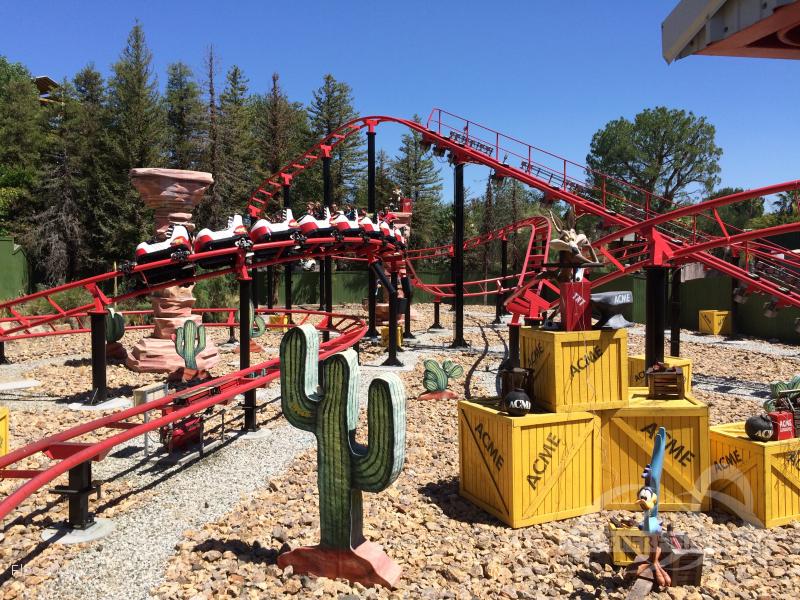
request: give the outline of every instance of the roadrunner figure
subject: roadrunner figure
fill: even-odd
[[[639,576],[652,566],[654,579],[662,587],[667,587],[671,585],[671,578],[659,562],[661,554],[660,541],[662,530],[662,524],[659,519],[658,508],[666,440],[666,429],[660,426],[655,437],[654,446],[651,461],[643,471],[644,486],[638,492],[638,503],[644,512],[643,519],[639,529],[650,535],[650,548],[649,559],[639,566],[636,572]]]

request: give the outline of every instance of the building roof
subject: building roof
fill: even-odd
[[[800,0],[681,0],[662,24],[662,53],[667,63],[694,54],[770,58],[800,59]]]

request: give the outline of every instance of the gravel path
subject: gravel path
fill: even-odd
[[[682,329],[680,336],[682,341],[694,343],[719,346],[788,358],[800,358],[800,350],[795,347],[756,339],[744,338],[730,338],[722,336],[695,333],[691,331]],[[628,329],[629,336],[645,336],[645,327],[637,325]],[[666,330],[665,334],[667,341],[669,338],[669,330]]]

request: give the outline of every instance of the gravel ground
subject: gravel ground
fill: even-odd
[[[458,455],[454,403],[413,402],[422,391],[422,358],[454,359],[465,367],[465,378],[451,387],[473,398],[494,394],[497,368],[506,348],[506,328],[486,326],[494,317],[494,307],[468,306],[465,313],[466,350],[450,351],[451,333],[424,333],[432,318],[432,305],[418,305],[414,325],[415,339],[399,357],[407,366],[399,372],[408,392],[408,461],[399,481],[384,493],[365,495],[365,528],[405,570],[401,586],[394,594],[321,578],[297,577],[281,572],[274,563],[281,547],[314,543],[318,535],[315,447],[311,436],[290,427],[280,418],[278,403],[271,403],[261,418],[270,435],[262,440],[232,439],[190,465],[155,468],[152,462],[142,462],[141,439],[95,467],[95,476],[106,481],[103,500],[91,502],[98,515],[112,518],[117,528],[111,536],[93,544],[69,547],[38,544],[39,528],[65,518],[64,504],[49,509],[54,497],[39,492],[21,507],[0,535],[0,554],[7,564],[25,564],[25,570],[0,577],[3,598],[208,598],[223,595],[257,598],[285,596],[430,597],[624,597],[623,581],[608,563],[603,528],[611,512],[512,531],[461,498],[457,492]],[[655,598],[795,598],[800,590],[799,524],[770,531],[757,530],[726,515],[670,513],[668,519],[707,546],[707,565],[703,588],[681,588]],[[710,405],[712,423],[743,419],[759,410],[764,383],[800,372],[797,348],[749,340],[731,340],[683,333],[682,353],[693,360],[698,377],[695,394]],[[34,377],[51,381],[26,399],[0,398],[12,411],[11,446],[15,447],[100,414],[70,411],[41,398],[73,398],[89,390],[92,378],[81,359],[89,355],[88,336],[76,335],[9,345],[8,354],[16,364],[0,368],[0,381]],[[149,382],[148,376],[131,375],[121,367],[110,371],[118,388]],[[362,343],[361,364],[380,364],[386,355],[382,349]],[[643,350],[643,329],[630,331],[630,353]],[[218,372],[234,371],[239,357],[225,353]],[[260,340],[272,357],[279,335],[270,334]],[[362,397],[370,378],[384,369],[363,367]],[[441,323],[449,328],[453,315],[443,306]],[[360,306],[335,307],[335,311],[361,313]],[[29,466],[38,469],[49,461],[37,457]],[[258,396],[271,399],[277,393],[273,386]],[[219,329],[213,334],[224,342],[228,331]],[[136,341],[135,331],[126,335],[125,346]],[[7,493],[13,486],[2,480],[0,492]]]

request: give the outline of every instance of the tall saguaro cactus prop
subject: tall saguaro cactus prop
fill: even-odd
[[[312,325],[304,325],[289,330],[283,337],[280,348],[280,367],[282,410],[292,426],[315,433],[318,447],[318,476],[321,540],[318,546],[299,548],[278,556],[278,564],[283,568],[292,564],[295,573],[310,573],[331,578],[341,577],[353,582],[394,587],[402,570],[375,543],[365,540],[362,529],[362,491],[377,492],[384,490],[398,477],[405,461],[405,389],[395,374],[380,375],[371,382],[368,393],[368,446],[360,445],[354,440],[359,411],[358,393],[360,376],[356,352],[350,350],[330,356],[324,363],[324,390],[318,393],[318,368],[319,334]]]
[[[186,320],[182,327],[176,330],[174,336],[175,348],[178,355],[184,359],[185,367],[181,375],[181,378],[184,382],[207,374],[203,371],[199,371],[197,367],[196,357],[206,348],[206,334],[204,325],[198,324],[192,320]]]

